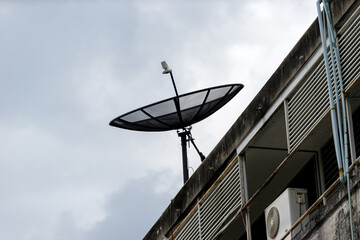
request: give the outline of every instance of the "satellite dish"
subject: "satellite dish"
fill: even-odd
[[[266,223],[267,233],[268,231],[268,236],[273,239],[275,238],[277,234],[279,229],[280,219],[279,212],[277,208],[276,207],[272,207],[269,211],[267,216]]]
[[[170,74],[175,92],[176,96],[139,108],[119,116],[114,119],[110,122],[110,126],[131,130],[152,132],[159,131],[178,130],[178,135],[181,139],[183,160],[183,167],[184,183],[188,178],[187,156],[186,143],[190,140],[200,156],[201,160],[205,159],[204,155],[199,151],[195,144],[191,134],[191,125],[196,123],[206,118],[218,110],[228,102],[243,88],[243,84],[230,84],[208,88],[180,95],[178,93],[172,73],[165,61],[161,63],[164,70],[162,74]]]
[[[164,131],[182,129],[192,125],[206,118],[218,110],[234,97],[244,86],[240,84],[229,84],[200,90],[177,96],[142,107],[122,115],[114,119],[110,123],[111,126],[132,130],[143,131]]]

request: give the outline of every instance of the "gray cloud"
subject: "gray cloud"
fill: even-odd
[[[193,127],[193,135],[201,151],[208,154],[278,65],[316,16],[315,3],[287,1],[64,1],[39,1],[0,1],[0,131],[0,189],[3,193],[0,208],[0,238],[13,240],[34,239],[91,239],[100,239],[119,234],[134,239],[143,236],[159,216],[181,185],[181,155],[180,142],[175,132],[155,133],[132,132],[109,127],[108,122],[115,117],[132,109],[175,95],[168,75],[161,75],[160,62],[166,59],[173,71],[180,93],[221,84],[240,82],[246,86],[235,99],[217,113]],[[189,165],[196,169],[201,161],[192,147],[189,151]],[[131,231],[134,225],[131,216],[139,217],[144,227],[141,233]],[[148,210],[147,205],[155,207]]]
[[[60,218],[58,234],[58,239],[66,240],[67,239],[85,239],[89,240],[94,239],[142,239],[155,221],[157,220],[157,216],[165,209],[170,202],[171,197],[174,192],[169,189],[164,189],[158,192],[154,191],[154,183],[165,180],[172,182],[174,181],[170,174],[159,172],[155,172],[144,178],[137,179],[128,183],[125,188],[120,191],[114,193],[109,196],[105,205],[105,215],[104,219],[94,224],[90,230],[82,230],[76,227],[76,223],[70,212],[64,212]]]

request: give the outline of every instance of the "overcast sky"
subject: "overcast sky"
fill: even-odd
[[[35,240],[142,239],[170,202],[182,185],[181,147],[177,132],[145,133],[124,130],[108,126],[110,120],[133,109],[173,96],[174,92],[169,76],[162,74],[161,61],[165,60],[173,71],[179,94],[202,88],[231,83],[241,83],[246,86],[231,102],[207,119],[193,126],[193,136],[200,150],[207,155],[235,121],[316,17],[315,0],[300,0],[156,1],[9,1],[0,0],[0,240]],[[195,170],[201,162],[194,149],[189,148],[189,166]]]

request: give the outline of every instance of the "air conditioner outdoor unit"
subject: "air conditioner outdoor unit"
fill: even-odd
[[[277,240],[282,238],[286,232],[300,217],[307,209],[307,189],[288,188],[272,203],[265,209],[265,215],[267,238],[269,240]],[[287,237],[286,240],[293,238],[309,220],[307,216]]]

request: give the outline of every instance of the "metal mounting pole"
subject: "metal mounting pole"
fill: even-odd
[[[196,150],[199,156],[200,156],[201,162],[205,160],[206,156],[205,158],[205,155],[201,152],[200,151],[197,147],[195,143],[193,138],[192,137],[190,132],[187,134],[189,135],[189,139]]]
[[[183,178],[185,184],[189,177],[188,168],[187,150],[187,132],[185,129],[183,132],[179,132],[178,135],[181,139],[182,152],[183,170]]]
[[[191,130],[191,126],[187,128],[183,128],[183,130],[181,133],[178,129],[178,135],[181,139],[182,153],[183,167],[183,171],[184,183],[188,180],[189,176],[188,169],[187,147],[187,142],[191,142],[194,147],[199,155],[202,162],[205,158],[205,156],[199,150],[195,144],[193,137],[192,139]]]
[[[161,63],[163,70],[164,68],[163,74],[167,74],[170,73],[171,78],[174,89],[177,97],[179,96],[178,93],[175,83],[174,78],[172,72],[172,71],[167,64],[166,61],[162,61]]]
[[[171,70],[170,73],[170,74],[174,89],[177,97],[179,96],[178,93],[175,83],[174,78]]]

